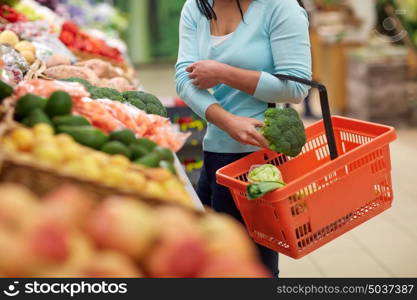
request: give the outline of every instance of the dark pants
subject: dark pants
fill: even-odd
[[[197,190],[197,193],[204,205],[212,207],[215,211],[228,214],[230,215],[243,224],[243,220],[228,189],[225,187],[217,184],[215,175],[217,170],[248,155],[248,153],[242,154],[226,154],[220,153],[204,152],[204,165],[200,177]],[[261,258],[265,266],[270,270],[274,277],[278,277],[279,272],[278,269],[278,253],[275,252],[267,248],[257,244]]]

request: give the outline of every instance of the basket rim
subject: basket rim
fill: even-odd
[[[325,163],[316,169],[299,177],[288,184],[284,187],[265,196],[264,199],[273,202],[280,201],[280,199],[285,199],[298,192],[300,188],[305,186],[316,180],[316,179],[324,176],[355,159],[363,156],[373,151],[374,149],[379,148],[396,140],[397,135],[394,127],[340,116],[332,116],[332,121],[348,121],[366,125],[385,130],[385,132],[374,138],[371,142],[363,144],[348,152],[340,155],[337,159]],[[250,158],[253,155],[259,155],[259,153],[276,153],[268,149],[263,149],[220,169],[216,173],[217,183],[225,186],[230,189],[236,189],[240,191],[245,191],[248,184],[224,174],[228,169],[237,165],[243,160]],[[313,128],[319,126],[324,122],[321,119],[308,127]]]

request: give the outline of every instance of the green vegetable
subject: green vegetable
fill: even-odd
[[[96,149],[100,149],[108,140],[108,136],[101,131],[93,127],[89,126],[60,126],[57,131],[60,133],[65,133],[69,135],[74,138],[74,140],[83,145],[92,148]]]
[[[149,114],[153,114],[162,116],[167,118],[167,111],[160,101],[157,97],[151,94],[140,91],[127,91],[122,94],[125,100],[133,105]]]
[[[14,90],[13,91],[13,87],[10,86],[4,82],[0,80],[0,101],[1,101],[6,98],[12,95]]]
[[[134,145],[138,145],[143,147],[149,151],[147,152],[152,152],[158,145],[154,142],[146,138],[140,138],[133,142]]]
[[[108,99],[121,102],[124,102],[125,100],[122,95],[122,94],[117,91],[117,90],[110,88],[91,87],[88,90],[90,94],[92,99]]]
[[[161,159],[158,153],[150,153],[136,160],[135,163],[141,165],[152,168],[154,168],[158,167],[161,160]]]
[[[89,126],[90,124],[90,122],[85,118],[81,116],[78,116],[68,115],[66,116],[58,116],[53,118],[53,120],[52,120],[55,127],[66,126]]]
[[[116,155],[118,154],[123,155],[129,158],[130,159],[132,155],[131,151],[122,143],[118,141],[111,141],[109,142],[108,142],[101,147],[101,151],[107,153],[111,155]]]
[[[282,176],[281,173],[277,167],[273,165],[269,164],[266,164],[256,168],[249,172],[248,178],[249,182],[253,183],[262,182],[283,182]]]
[[[28,127],[33,127],[38,124],[44,123],[50,125],[52,125],[52,122],[44,112],[43,110],[39,109],[35,109],[22,121],[22,125],[23,124]]]
[[[270,108],[265,113],[265,125],[261,128],[261,132],[270,143],[270,149],[274,151],[279,152],[291,157],[295,157],[301,153],[302,149],[306,142],[306,136],[304,124],[295,110],[291,108]]]
[[[27,117],[32,111],[36,109],[40,109],[43,110],[46,105],[48,100],[37,96],[32,94],[26,94],[25,96],[21,97],[18,101],[16,105],[15,112],[15,116],[16,116],[18,120]]]
[[[267,194],[281,188],[285,186],[285,184],[280,182],[260,182],[262,183],[249,184],[247,187],[248,200],[252,200],[257,199],[262,197]]]
[[[147,150],[149,149],[141,145],[135,144],[133,143],[129,148],[132,154],[133,161],[134,160],[136,160],[145,156],[151,153],[151,151]]]
[[[60,81],[73,82],[82,84],[87,90],[88,90],[94,86],[86,80],[80,78],[74,77],[70,77],[72,78],[68,78]]]
[[[50,97],[44,109],[47,115],[52,118],[57,116],[61,116],[71,114],[73,104],[71,96],[66,92],[62,91],[55,91]]]
[[[158,154],[162,160],[164,160],[172,163],[174,160],[174,156],[171,150],[167,149],[168,148],[164,148],[157,146],[153,151],[153,152]]]
[[[136,139],[135,135],[132,131],[127,129],[125,129],[121,130],[115,131],[110,134],[110,140],[114,141],[118,141],[122,143],[127,146],[128,146],[133,143]]]
[[[174,165],[173,164],[173,163],[163,160],[161,162],[160,160],[159,166],[162,168],[168,169],[172,174],[176,175],[177,173],[177,171]]]

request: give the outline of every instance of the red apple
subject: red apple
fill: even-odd
[[[133,261],[128,257],[120,253],[111,251],[104,251],[95,255],[93,259],[87,265],[83,267],[82,272],[83,276],[87,277],[102,278],[138,278],[143,277],[143,275]]]
[[[91,196],[76,186],[70,185],[63,185],[50,193],[42,199],[42,215],[45,215],[49,218],[54,218],[67,225],[80,228],[84,225],[88,215],[92,212],[95,202]]]
[[[244,227],[229,216],[211,213],[209,213],[199,222],[204,233],[206,248],[210,255],[214,256],[219,255],[223,256],[226,255],[233,256],[243,261],[251,261],[258,258],[257,252],[253,242],[250,239]]]
[[[0,187],[0,225],[11,230],[16,231],[21,231],[28,219],[32,218],[36,211],[38,202],[36,196],[29,190],[25,187],[21,185],[13,184],[2,184]]]
[[[148,250],[154,241],[157,230],[153,210],[147,205],[135,199],[116,197],[112,197],[103,202],[90,217],[87,227],[88,232],[96,244],[101,248],[119,251],[136,260],[140,260]]]

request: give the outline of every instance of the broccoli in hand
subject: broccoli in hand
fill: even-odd
[[[265,113],[265,125],[261,128],[261,132],[270,143],[270,149],[274,151],[282,153],[290,157],[295,157],[300,154],[307,140],[304,125],[297,112],[291,108],[270,108]]]

